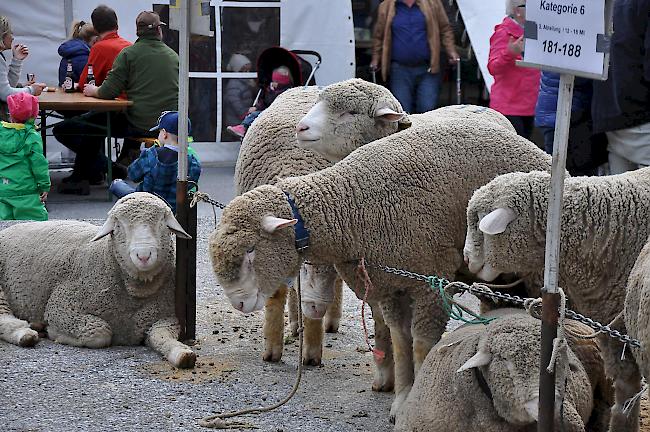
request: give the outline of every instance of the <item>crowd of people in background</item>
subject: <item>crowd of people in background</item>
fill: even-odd
[[[148,157],[164,156],[164,163],[170,163],[175,148],[173,131],[161,129],[160,113],[175,112],[178,104],[178,55],[163,42],[163,29],[166,25],[155,12],[142,11],[135,20],[137,40],[133,43],[119,36],[117,14],[109,7],[101,4],[92,11],[91,22],[75,22],[69,38],[60,45],[59,85],[63,85],[70,71],[77,90],[87,96],[104,99],[127,98],[135,103],[124,112],[111,114],[112,136],[124,138],[122,150],[112,168],[117,178],[127,178],[127,165],[140,157],[140,138],[159,137],[165,152],[151,152]],[[596,175],[606,161],[610,173],[615,174],[650,165],[650,0],[615,0],[613,12],[614,33],[611,40],[608,79],[604,81],[576,78],[573,96],[567,163],[568,171],[574,175]],[[373,37],[371,68],[378,71],[407,113],[418,113],[436,109],[444,60],[454,65],[460,60],[452,29],[441,0],[385,0],[377,6]],[[487,69],[494,79],[490,96],[490,107],[507,117],[521,136],[531,139],[535,126],[542,133],[544,150],[553,153],[559,83],[559,74],[519,66],[516,61],[524,59],[524,25],[526,21],[526,0],[506,0],[506,15],[491,36]],[[61,193],[88,193],[88,185],[104,182],[108,163],[101,151],[105,138],[105,112],[63,112],[67,120],[53,127],[54,136],[76,154],[73,173],[62,182]],[[9,108],[29,103],[44,90],[45,84],[28,77],[26,82],[19,81],[22,63],[29,54],[29,47],[15,42],[9,18],[0,15],[0,119],[4,121],[1,133],[16,136],[17,132],[33,131],[33,117],[23,118],[12,117]],[[294,78],[285,66],[274,67],[269,83],[254,100],[254,88],[247,79],[228,79],[224,93],[227,129],[241,139],[253,120],[281,93],[294,85]],[[227,66],[227,71],[243,73],[253,70],[253,60],[240,53],[233,53]],[[30,186],[30,196],[36,195],[43,202],[50,184],[39,177],[35,187]],[[7,189],[0,184],[0,205]],[[4,54],[11,50],[11,62]],[[16,95],[24,95],[17,103]]]

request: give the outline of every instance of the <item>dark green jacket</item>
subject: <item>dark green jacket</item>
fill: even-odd
[[[179,60],[177,54],[155,36],[142,36],[131,46],[124,48],[117,56],[107,77],[98,90],[98,96],[103,99],[112,99],[118,97],[124,90],[129,100],[133,101],[133,105],[126,110],[127,118],[132,125],[138,128],[147,130],[156,125],[162,111],[172,111],[177,110],[178,100],[178,86]]]
[[[50,181],[48,163],[43,154],[42,141],[40,134],[35,129],[33,119],[24,124],[3,122],[0,123],[0,197],[8,197],[46,192],[50,190]]]

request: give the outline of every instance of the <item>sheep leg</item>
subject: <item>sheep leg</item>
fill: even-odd
[[[193,368],[196,360],[196,354],[186,345],[178,341],[180,330],[178,321],[175,317],[160,320],[154,323],[146,334],[145,344],[164,356],[173,366],[180,368]]]
[[[303,315],[303,322],[304,328],[303,332],[304,342],[302,360],[303,365],[317,366],[321,364],[323,339],[323,330],[322,319],[311,319]]]
[[[265,343],[265,348],[263,356],[263,361],[276,362],[281,360],[283,349],[284,339],[284,311],[287,293],[287,285],[282,285],[273,296],[268,299],[265,306],[265,318],[263,328]]]
[[[298,329],[299,325],[298,318],[298,308],[301,307],[298,303],[298,298],[295,290],[296,289],[292,288],[288,290],[288,307],[289,321],[290,335],[294,337],[298,337]]]
[[[440,339],[445,329],[448,318],[447,314],[443,311],[439,296],[434,295],[427,287],[416,291],[413,306],[413,319],[411,325],[411,332],[413,339],[414,373],[416,377],[419,370],[430,350]]]
[[[342,303],[343,295],[342,288],[343,282],[339,275],[337,276],[335,281],[334,292],[334,300],[327,308],[326,313],[323,319],[325,332],[330,333],[337,333],[341,317],[342,317]]]
[[[375,358],[375,369],[372,390],[379,392],[390,392],[394,389],[395,375],[392,344],[390,336],[390,330],[384,321],[383,315],[380,306],[373,302],[369,302],[374,322],[375,344],[376,349],[384,353],[384,358]]]
[[[402,298],[393,298],[381,302],[382,312],[390,330],[390,334],[393,346],[393,351],[395,366],[395,397],[390,410],[390,418],[391,424],[395,422],[396,416],[409,393],[414,380],[413,357],[413,342],[411,334],[411,309],[407,301]]]
[[[0,339],[15,345],[26,347],[34,346],[38,341],[39,337],[37,332],[31,329],[27,321],[21,320],[14,316],[10,308],[2,287],[0,287]]]
[[[605,365],[606,374],[614,380],[614,392],[615,400],[611,410],[610,425],[609,430],[613,432],[635,432],[639,430],[639,425],[640,403],[637,401],[635,405],[627,414],[623,412],[625,402],[637,394],[641,389],[641,375],[637,364],[631,352],[628,348],[625,353],[625,359],[621,361],[621,356],[623,345],[605,336],[600,336],[599,338],[602,345],[602,352]],[[625,334],[625,327],[617,329]]]

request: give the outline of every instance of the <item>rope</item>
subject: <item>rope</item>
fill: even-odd
[[[376,348],[371,345],[365,319],[365,306],[369,292],[374,288],[366,269],[365,263],[365,259],[361,257],[358,267],[358,272],[364,283],[364,296],[362,301],[361,318],[365,341],[370,352],[372,352],[377,364],[381,364],[386,357],[386,353],[383,351]]]
[[[450,318],[461,321],[468,324],[481,324],[486,325],[497,318],[484,318],[470,310],[470,309],[455,301],[452,296],[449,296],[446,291],[449,288],[459,285],[459,282],[451,282],[445,285],[438,284],[433,280],[429,280],[430,287],[435,290],[437,284],[438,291],[441,297],[443,305],[443,308]],[[475,318],[471,320],[464,317],[464,313]]]
[[[634,408],[641,398],[645,393],[648,388],[648,384],[647,383],[643,385],[642,389],[631,398],[627,400],[624,404],[623,409],[623,413],[627,416],[629,416]]]
[[[215,429],[258,429],[258,427],[249,423],[243,422],[233,422],[227,423],[223,419],[237,417],[249,414],[258,414],[268,412],[274,410],[287,403],[296,393],[299,387],[302,375],[302,360],[304,332],[302,311],[300,307],[298,309],[298,320],[299,326],[298,330],[299,336],[299,351],[297,373],[295,382],[293,388],[287,396],[279,402],[270,406],[246,409],[238,411],[218,414],[207,416],[199,420],[199,425],[203,427]],[[300,306],[301,303],[300,282],[295,288],[297,296],[297,301]]]

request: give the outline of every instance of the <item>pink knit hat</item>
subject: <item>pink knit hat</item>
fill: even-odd
[[[29,93],[22,92],[13,94],[7,97],[7,102],[10,115],[14,121],[23,123],[29,119],[37,117],[39,108],[38,98]]]

